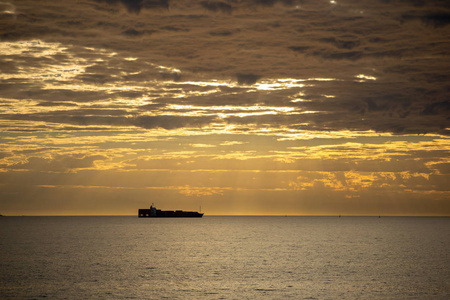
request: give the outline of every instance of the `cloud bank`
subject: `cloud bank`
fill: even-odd
[[[51,197],[96,190],[106,202],[112,188],[142,196],[157,195],[176,205],[179,195],[194,203],[199,196],[210,198],[212,210],[223,214],[232,202],[241,212],[250,207],[258,212],[258,197],[263,198],[261,207],[270,207],[273,202],[264,192],[269,191],[287,207],[292,203],[296,212],[327,213],[325,207],[338,207],[325,199],[334,199],[350,212],[375,213],[375,206],[360,204],[357,199],[382,199],[380,205],[388,214],[405,210],[410,213],[449,214],[448,176],[449,92],[450,7],[447,1],[339,1],[260,1],[95,0],[64,2],[23,0],[1,3],[0,12],[0,158],[2,199],[9,199],[9,207],[15,207],[14,201],[31,204],[30,195],[37,190]],[[127,199],[117,209],[125,209]]]

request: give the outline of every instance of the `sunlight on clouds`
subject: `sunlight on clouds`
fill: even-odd
[[[304,79],[282,78],[277,79],[267,79],[261,80],[252,85],[244,84],[239,84],[234,81],[219,80],[215,79],[208,81],[185,81],[175,82],[174,84],[184,85],[187,84],[195,86],[200,86],[204,87],[211,86],[215,87],[244,88],[249,88],[248,92],[253,92],[258,90],[262,90],[271,91],[288,89],[295,88],[302,88],[306,86],[311,86],[310,82],[307,84],[303,82],[326,81],[336,81],[336,78],[310,78]]]
[[[67,63],[59,63],[56,61],[53,63],[48,63],[44,65],[38,64],[34,66],[30,64],[18,67],[19,73],[6,73],[0,74],[0,79],[22,78],[25,79],[48,79],[64,81],[84,72],[86,67],[88,66],[86,59],[80,58],[76,58],[72,56]],[[34,40],[30,41],[25,41],[0,43],[0,52],[7,58],[3,60],[14,60],[14,56],[19,56],[23,59],[28,57],[41,59],[46,58],[50,58],[57,55],[69,55],[68,48],[59,43],[50,43],[39,40]],[[11,55],[11,59],[7,57]]]
[[[377,173],[370,173],[356,172],[350,171],[352,172],[345,172],[345,179],[347,186],[348,184],[348,189],[352,190],[368,188],[374,184],[374,183],[378,178],[376,174]]]
[[[257,151],[251,150],[249,151],[238,151],[230,152],[218,155],[211,159],[216,159],[235,160],[241,161],[243,160],[254,159],[258,158],[257,153]]]
[[[189,144],[191,147],[196,148],[211,148],[216,147],[215,145],[207,144]]]
[[[300,152],[290,152],[295,155],[312,158],[325,159],[331,159],[337,157],[345,157],[351,159],[360,159],[373,160],[378,159],[389,160],[394,152],[396,157],[405,156],[409,156],[412,151],[438,151],[442,149],[442,144],[435,141],[431,142],[419,141],[421,142],[412,142],[399,141],[395,142],[390,142],[379,144],[349,142],[339,145],[324,145],[309,147],[289,147],[290,150],[296,150]]]
[[[305,140],[317,138],[347,138],[352,139],[365,136],[392,136],[392,133],[379,133],[371,130],[365,131],[352,131],[348,130],[330,131],[324,132],[326,131],[301,130],[296,130],[287,128],[283,128],[283,132],[279,132],[279,136],[278,140],[282,141],[295,140]]]
[[[298,181],[290,181],[288,184],[289,188],[295,190],[304,190],[311,189],[314,185],[314,183],[310,181],[305,181],[303,177],[297,177]]]
[[[292,99],[290,102],[294,103],[303,102],[312,102],[312,100],[307,100],[299,98],[294,98],[296,99]]]
[[[428,182],[429,178],[428,174],[422,173],[396,172],[367,172],[347,171],[345,172],[304,172],[294,180],[289,181],[288,185],[290,189],[297,190],[320,189],[329,189],[335,191],[345,191],[348,198],[360,197],[357,193],[369,190],[381,190],[379,189],[389,190],[393,188],[395,181],[397,190],[409,190],[408,185],[412,185],[414,181],[422,179],[424,183]],[[398,180],[402,180],[402,184],[398,185]],[[431,186],[423,188],[429,189]]]
[[[276,79],[274,80],[262,80],[262,81],[255,84],[254,86],[256,90],[277,90],[295,88],[301,88],[305,86],[305,84],[298,82],[302,82],[305,80],[287,79]]]
[[[0,13],[4,14],[15,15],[16,13],[16,7],[12,4],[9,2],[0,2]]]
[[[190,115],[194,116],[209,115],[217,115],[223,118],[230,116],[236,116],[240,117],[262,115],[290,114],[295,113],[296,108],[292,107],[277,107],[260,105],[246,106],[231,106],[227,105],[221,106],[204,106],[184,105],[180,105],[170,104],[166,106],[168,110],[173,110],[173,112],[167,112],[164,114],[171,115]],[[181,112],[176,112],[178,110]]]
[[[153,64],[151,65],[155,66],[159,69],[166,71],[168,71],[176,73],[181,73],[181,70],[177,69],[178,68],[169,67]]]
[[[361,79],[357,81],[362,82],[364,82],[368,80],[373,80],[373,81],[377,80],[377,78],[373,76],[363,75],[365,74],[361,74],[354,76],[359,79]]]
[[[150,91],[167,85],[167,82],[161,81],[145,81],[141,84],[132,84],[131,86],[129,81],[122,81],[108,82],[101,85],[95,83],[83,82],[75,79],[80,75],[85,75],[89,67],[96,67],[98,63],[109,63],[109,60],[113,58],[120,67],[126,67],[120,65],[120,59],[116,57],[117,53],[102,49],[90,47],[83,47],[84,50],[77,49],[77,53],[72,51],[69,46],[64,46],[59,43],[51,43],[38,40],[29,40],[31,41],[10,42],[0,43],[0,51],[4,57],[3,60],[8,61],[13,61],[15,56],[19,56],[23,59],[32,58],[41,59],[40,63],[28,64],[23,64],[17,68],[17,72],[0,74],[0,79],[13,79],[42,80],[43,88],[49,90],[62,88],[73,91],[103,91],[109,93],[117,91]],[[139,70],[127,71],[123,68],[120,72],[120,76],[126,76],[139,75],[142,70],[141,64],[137,63],[138,58],[134,57],[126,57],[122,60],[129,63],[135,63]],[[155,64],[149,64],[153,67],[161,72],[171,72],[178,73],[182,71],[175,68],[167,67]],[[53,58],[56,56],[62,56],[65,60],[58,60]],[[117,74],[107,74],[113,78],[118,78]]]
[[[178,190],[178,193],[183,195],[190,196],[201,197],[205,196],[218,195],[223,195],[223,194],[225,190],[229,190],[230,188],[207,187],[192,187],[194,186],[184,185],[186,186],[176,187],[173,189]]]
[[[140,157],[145,160],[145,155],[152,151],[152,155],[148,159],[190,159],[199,154],[195,151],[165,151],[161,153],[155,152],[158,148],[154,149],[146,147],[141,149],[135,145],[133,150],[130,145],[137,142],[160,142],[176,140],[172,132],[167,132],[158,138],[149,132],[143,131],[132,134],[128,132],[121,133],[117,132],[113,135],[103,134],[99,136],[81,136],[77,134],[64,134],[50,135],[34,134],[7,136],[2,137],[3,151],[10,153],[18,153],[4,158],[4,162],[8,165],[25,161],[29,155],[45,158],[50,158],[56,155],[79,155],[84,156],[92,154],[102,155],[110,159],[98,161],[98,169],[114,168],[120,166],[120,160],[126,160],[132,157]],[[336,145],[325,145],[294,147],[290,146],[283,150],[274,149],[265,154],[259,153],[255,150],[228,152],[220,152],[221,148],[233,145],[241,145],[245,143],[238,141],[230,141],[214,143],[208,143],[208,136],[203,132],[199,131],[205,138],[205,143],[188,143],[187,146],[209,151],[200,155],[207,155],[212,159],[235,159],[239,160],[258,159],[267,159],[288,164],[292,164],[301,159],[327,160],[334,161],[338,159],[353,159],[357,167],[359,163],[366,164],[372,161],[380,162],[393,163],[401,157],[408,158],[413,151],[427,153],[435,150],[437,154],[443,149],[441,143],[435,141],[401,142],[366,143],[348,142]],[[443,163],[448,163],[450,159],[435,159],[425,162],[430,170],[436,169]],[[111,148],[115,143],[121,147]],[[60,146],[71,146],[61,150]],[[108,145],[109,151],[101,144]],[[185,133],[187,137],[193,135]],[[186,136],[182,133],[179,137]],[[124,143],[128,147],[123,147]],[[261,133],[265,132],[261,129]]]
[[[227,146],[240,145],[244,144],[244,142],[236,141],[226,141],[220,144],[222,146]]]
[[[11,56],[16,55],[20,55],[38,58],[47,56],[51,56],[57,54],[61,54],[65,52],[68,48],[63,46],[59,43],[50,43],[39,40],[28,40],[30,41],[6,42],[0,43],[0,50],[3,55]]]
[[[335,78],[309,78],[307,79],[302,80],[305,81],[315,81],[322,82],[320,81],[324,82],[335,81],[340,81],[339,79]]]
[[[89,176],[84,183],[76,178],[63,184],[43,181],[41,188],[73,189],[165,191],[188,197],[222,197],[231,192],[284,192],[288,193],[334,192],[348,198],[360,198],[365,192],[397,192],[410,190],[430,193],[436,189],[433,177],[440,173],[435,170],[446,160],[430,155],[435,151],[441,151],[447,148],[435,141],[447,139],[436,136],[434,140],[420,140],[412,142],[413,136],[404,140],[390,141],[389,136],[373,135],[374,140],[360,143],[355,136],[339,133],[331,144],[324,139],[325,144],[297,146],[288,141],[277,141],[276,137],[267,140],[268,149],[235,139],[230,135],[217,140],[220,134],[211,139],[210,132],[196,131],[198,139],[195,143],[182,137],[194,138],[184,130],[175,131],[144,130],[132,132],[128,131],[81,136],[77,133],[17,133],[12,136],[3,136],[1,141],[5,146],[5,156],[0,161],[0,172],[28,173],[39,169],[41,173],[57,174],[61,176]],[[389,171],[397,158],[416,151],[417,157],[411,156],[410,164],[428,163],[430,169],[429,174],[404,165],[398,171]],[[273,134],[270,128],[263,135],[263,128],[257,128],[265,138]],[[101,178],[105,176],[114,178],[112,186]],[[361,132],[361,137],[369,138],[368,132]],[[333,133],[327,133],[327,139],[331,138]],[[334,166],[346,166],[342,170]],[[234,137],[242,139],[242,134]],[[347,163],[353,159],[354,165]],[[323,171],[328,168],[336,171]],[[239,146],[245,146],[244,151]],[[387,163],[381,165],[379,161]]]
[[[449,200],[450,147],[446,82],[448,75],[445,37],[449,26],[439,11],[446,8],[442,1],[346,1],[333,0],[319,1],[261,0],[253,1],[156,1],[104,0],[63,2],[0,0],[3,32],[0,44],[1,83],[0,106],[0,200],[11,196],[11,203],[33,203],[44,206],[46,202],[68,203],[91,198],[114,206],[119,201],[128,206],[136,199],[154,198],[174,203],[209,201],[224,206],[223,211],[234,213],[245,209],[229,207],[252,203],[266,207],[275,202],[297,211],[303,206],[338,205],[342,202],[371,207],[401,197],[407,205],[416,201],[416,212],[442,199]],[[43,199],[52,193],[43,203],[34,200],[35,195]],[[36,194],[34,189],[43,189],[44,193]],[[441,207],[448,209],[448,200]]]
[[[190,85],[203,87],[207,87],[211,86],[216,87],[226,87],[224,86],[231,87],[238,87],[238,84],[230,81],[222,81],[213,79],[209,81],[189,81],[175,82],[172,84],[185,85]]]
[[[148,62],[142,63],[137,57],[127,56],[122,59],[118,53],[92,47],[74,48],[57,43],[49,43],[37,40],[32,41],[5,43],[1,44],[2,50],[6,50],[7,55],[21,55],[39,58],[51,58],[39,64],[22,66],[14,73],[0,75],[4,79],[25,79],[31,82],[41,79],[42,91],[46,91],[50,94],[55,92],[55,97],[63,96],[61,102],[56,103],[52,100],[31,99],[22,101],[20,106],[14,104],[6,106],[4,112],[25,120],[38,114],[39,122],[13,121],[7,123],[10,129],[45,124],[45,130],[60,130],[65,127],[64,123],[71,123],[72,128],[105,128],[124,130],[135,126],[131,120],[137,117],[147,116],[206,117],[216,117],[213,123],[203,124],[201,129],[208,134],[227,134],[233,130],[245,131],[249,134],[277,135],[282,139],[302,139],[307,135],[297,130],[291,130],[294,134],[284,127],[276,124],[261,127],[254,123],[238,125],[227,124],[226,118],[236,117],[240,118],[303,114],[319,114],[319,111],[303,108],[297,104],[312,101],[302,99],[305,95],[300,89],[309,86],[313,86],[318,82],[334,81],[339,79],[333,78],[316,78],[296,79],[292,78],[264,79],[252,84],[240,84],[234,80],[221,80],[213,79],[205,81],[175,80],[168,80],[165,76],[179,75],[182,71],[178,68],[170,67]],[[268,104],[234,105],[196,105],[195,101],[209,95],[245,95],[249,93],[269,93],[279,91],[291,91],[295,96],[285,95],[291,99],[292,106],[276,106]],[[195,135],[202,134],[197,129],[187,128],[178,129],[172,128],[172,134]],[[92,124],[77,125],[87,118],[94,123],[98,120],[104,120],[111,125],[99,124]],[[63,64],[53,59],[54,55],[65,57]],[[159,136],[167,134],[159,129],[151,131]],[[137,76],[141,80],[133,81],[125,79],[130,77]],[[143,72],[150,72],[154,77],[143,76]],[[141,107],[154,105],[154,108],[142,110]],[[224,94],[221,87],[231,88]],[[115,109],[118,114],[119,118],[113,119]],[[82,110],[92,108],[91,114]],[[123,97],[117,95],[128,94],[133,96]],[[166,75],[157,78],[162,71]],[[180,99],[186,99],[185,103],[180,103]],[[49,122],[43,122],[47,115]],[[72,96],[66,96],[69,90]],[[93,98],[84,100],[85,96]],[[30,115],[23,118],[19,115]],[[113,120],[123,120],[116,123]],[[7,102],[12,100],[2,99]]]
[[[335,173],[329,172],[306,172],[301,175],[297,177],[295,181],[289,181],[289,188],[296,190],[304,190],[318,188],[324,188],[331,189],[335,191],[340,191],[349,190],[345,183],[340,180]]]

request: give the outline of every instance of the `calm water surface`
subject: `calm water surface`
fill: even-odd
[[[8,299],[247,299],[450,299],[450,218],[366,217],[205,217],[201,219],[141,219],[134,217],[0,217],[0,299]]]

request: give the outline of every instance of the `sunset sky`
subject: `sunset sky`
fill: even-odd
[[[136,215],[138,208],[148,208],[152,202],[160,209],[201,210],[208,215],[450,215],[450,100],[450,2],[446,0],[283,0],[225,0],[221,1],[163,0],[73,0],[69,1],[1,0],[0,5],[0,213],[4,215]]]

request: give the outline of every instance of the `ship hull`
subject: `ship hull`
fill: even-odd
[[[138,217],[143,218],[201,218],[203,215],[203,213],[194,212],[182,211],[169,211],[155,210],[157,211],[152,213],[151,209],[139,209],[138,212]]]

